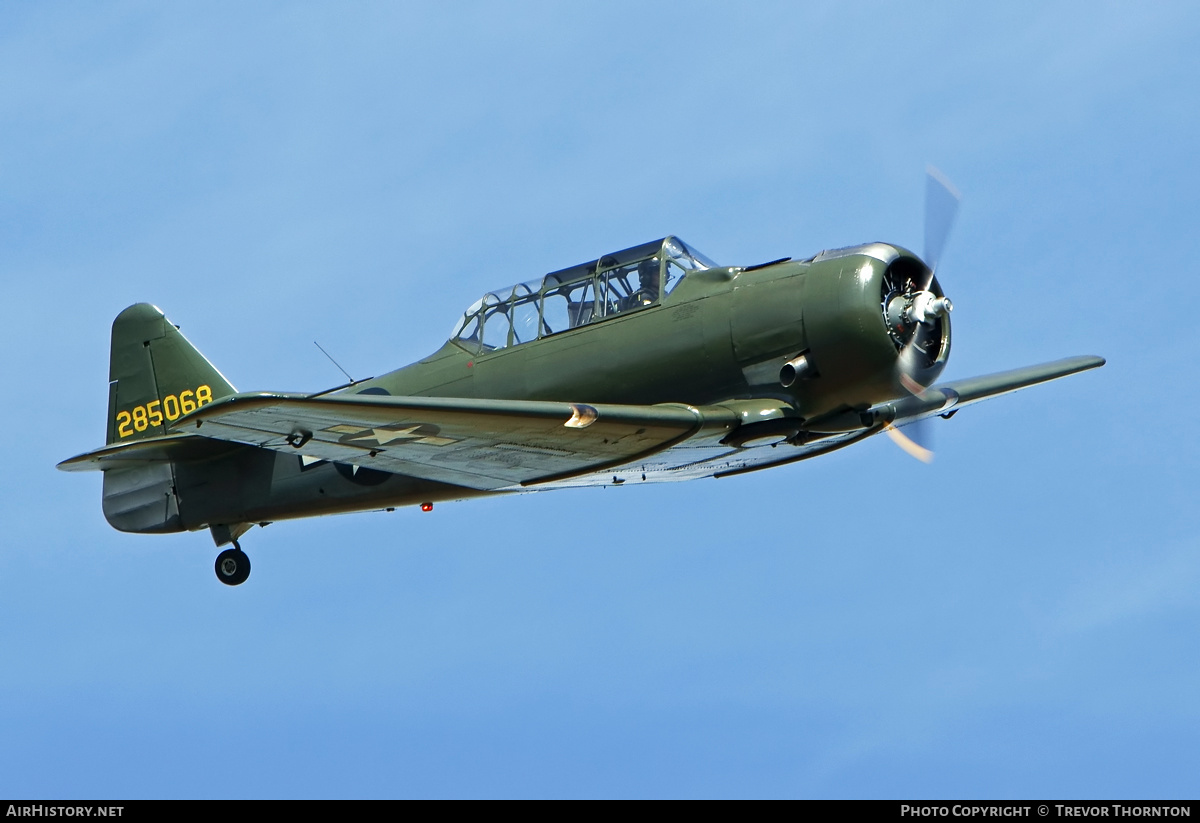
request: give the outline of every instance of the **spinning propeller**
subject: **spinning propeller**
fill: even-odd
[[[911,395],[922,398],[929,387],[923,383],[920,374],[938,354],[941,318],[948,316],[953,307],[950,300],[931,291],[935,273],[956,215],[961,196],[950,181],[934,167],[928,165],[926,183],[924,260],[928,268],[916,273],[900,285],[888,302],[886,310],[890,327],[905,338],[898,360],[898,381]],[[911,455],[927,463],[932,460],[931,425],[929,419],[919,419],[905,426],[905,432],[889,424],[886,431],[893,441]]]

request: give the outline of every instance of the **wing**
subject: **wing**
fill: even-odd
[[[943,387],[958,396],[954,406],[958,408],[1045,382],[1057,379],[1105,365],[1106,360],[1098,356],[1079,356],[1034,366],[1030,366],[999,373],[949,382]]]
[[[734,474],[802,460],[850,444],[878,432],[888,423],[901,424],[1103,365],[1102,357],[1078,357],[939,385],[920,395],[882,403],[862,412],[845,412],[825,426],[814,420],[803,428],[819,436],[786,449],[787,457],[771,447],[730,446],[729,433],[747,421],[789,416],[790,408],[775,401],[738,401],[701,407],[673,404],[648,406],[592,405],[557,402],[418,397],[239,394],[206,405],[174,424],[176,431],[326,460],[357,465],[482,490],[544,486],[594,485],[608,482],[605,472],[635,466],[643,479],[674,480]]]
[[[453,398],[237,394],[206,405],[174,424],[175,431],[342,463],[347,463],[482,490],[493,490],[559,480],[645,459],[710,428],[723,433],[737,425],[740,416],[726,408],[710,407],[706,413],[687,405],[630,406],[573,404],[561,402],[483,400]]]
[[[902,425],[935,415],[948,416],[959,408],[1039,384],[1102,366],[1107,362],[1099,356],[1080,356],[947,383],[927,389],[919,396],[911,396],[882,403],[865,410],[844,412],[807,424],[806,429],[811,432],[827,431],[830,437],[809,442],[796,453],[772,459],[746,459],[740,467],[731,461],[711,473],[718,478],[792,463],[842,448],[883,431],[889,424]]]
[[[102,469],[139,462],[211,457],[237,443],[323,460],[362,466],[481,490],[601,485],[633,479],[656,482],[727,476],[791,463],[842,448],[882,431],[887,424],[902,424],[1103,365],[1103,358],[1085,356],[947,383],[913,396],[885,402],[862,411],[846,411],[822,420],[800,421],[790,406],[772,399],[740,400],[700,407],[677,404],[638,406],[421,397],[237,394],[206,405],[176,423],[168,436],[105,447],[61,463],[63,470]],[[754,445],[759,435],[776,435],[801,430],[803,435],[775,445]]]
[[[864,425],[895,423],[899,425],[933,415],[947,415],[951,412],[969,405],[1036,385],[1102,366],[1107,362],[1099,356],[1080,356],[1022,368],[940,384],[926,390],[917,396],[912,396],[878,405],[859,415]]]

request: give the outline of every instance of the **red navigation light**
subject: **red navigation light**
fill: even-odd
[[[425,502],[420,505],[420,509],[424,512],[432,511],[433,507],[433,502]]]

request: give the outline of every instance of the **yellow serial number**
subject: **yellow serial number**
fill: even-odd
[[[116,414],[116,421],[119,438],[124,438],[145,431],[151,426],[160,427],[164,421],[173,421],[212,401],[212,391],[209,385],[201,385],[195,390],[185,390],[176,395],[168,395],[161,400],[156,400],[144,405],[137,406],[130,411],[121,411]]]

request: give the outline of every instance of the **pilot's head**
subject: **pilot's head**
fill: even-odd
[[[658,299],[659,289],[659,262],[657,258],[651,258],[638,264],[638,274],[640,282],[640,289],[647,303]]]

